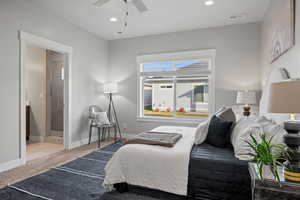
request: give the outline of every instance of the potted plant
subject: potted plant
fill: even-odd
[[[264,134],[260,135],[260,143],[251,133],[251,141],[245,141],[253,151],[247,155],[250,155],[252,159],[256,164],[259,172],[259,178],[262,179],[263,177],[263,173],[266,169],[270,170],[275,179],[276,182],[280,183],[280,180],[278,172],[278,168],[279,166],[283,167],[284,166],[284,162],[290,159],[290,157],[291,149],[285,146],[286,145],[276,144],[272,144],[272,142],[273,136],[269,139],[266,138],[268,137]]]

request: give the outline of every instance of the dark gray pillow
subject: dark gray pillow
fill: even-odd
[[[222,111],[215,114],[215,115],[221,119],[225,121],[231,121],[233,122],[229,132],[229,138],[236,124],[236,118],[235,114],[232,109],[233,108],[226,108],[222,110],[220,110]]]
[[[207,142],[208,143],[212,145],[217,147],[224,148],[228,146],[229,143],[230,145],[230,132],[233,122],[231,121],[226,121],[216,116],[213,116],[210,122],[208,131]]]
[[[225,121],[232,121],[234,123],[236,122],[236,118],[235,114],[232,109],[233,108],[228,108],[221,110],[222,111],[216,113],[216,116],[221,119]]]

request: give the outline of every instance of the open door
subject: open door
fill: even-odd
[[[56,136],[63,137],[64,127],[64,70],[66,62],[66,55],[64,54],[48,50],[47,51],[47,136]]]

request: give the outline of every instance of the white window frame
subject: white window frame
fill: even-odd
[[[216,49],[209,49],[207,50],[186,51],[180,52],[166,53],[146,55],[138,55],[137,58],[137,121],[167,122],[195,123],[207,119],[207,117],[192,118],[184,117],[186,118],[172,117],[146,116],[143,115],[143,106],[144,98],[142,89],[144,84],[142,77],[156,74],[162,76],[167,76],[175,73],[166,71],[158,72],[143,72],[142,70],[144,63],[158,62],[169,61],[192,60],[202,60],[204,59],[209,61],[209,65],[208,70],[198,70],[192,75],[208,76],[209,80],[209,117],[215,112],[215,65]],[[176,97],[176,80],[174,86],[175,95],[174,96],[174,100]],[[181,72],[180,76],[181,75],[187,75],[186,72]]]

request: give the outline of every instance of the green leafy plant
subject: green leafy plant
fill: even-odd
[[[259,170],[259,178],[262,179],[263,175],[263,166],[268,166],[274,177],[276,182],[280,183],[280,180],[278,172],[278,166],[284,166],[284,162],[290,159],[290,157],[291,149],[290,149],[284,145],[278,144],[271,144],[273,137],[267,140],[267,136],[264,134],[260,135],[260,137],[261,141],[259,142],[251,133],[251,141],[245,141],[253,151],[254,152],[247,154],[250,155],[253,161],[256,162],[258,170]]]

